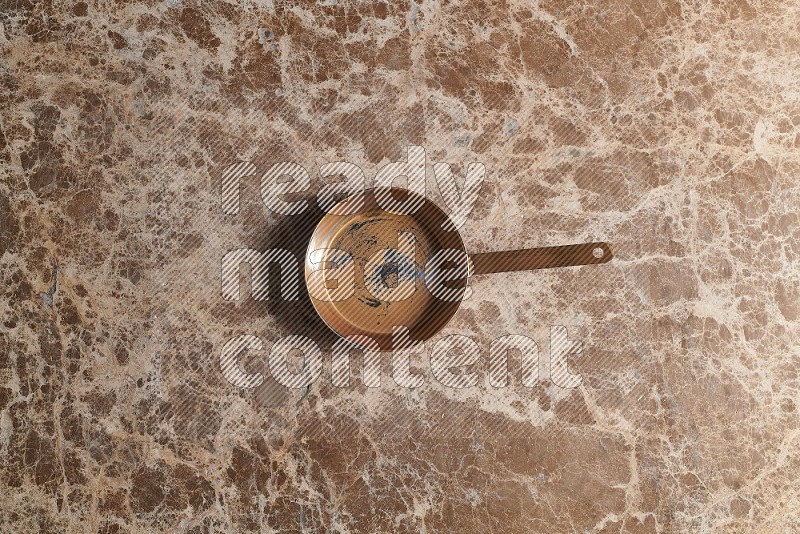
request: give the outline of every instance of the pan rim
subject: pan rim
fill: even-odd
[[[328,210],[318,222],[309,240],[306,250],[304,261],[304,282],[308,285],[310,257],[317,233],[325,220],[330,217],[354,217],[362,211],[341,215],[331,214],[336,207],[359,195],[363,196],[365,200],[371,195],[374,199],[377,192],[388,191],[392,194],[399,193],[422,199],[422,204],[413,212],[409,214],[403,214],[411,217],[429,232],[430,222],[422,218],[418,218],[416,214],[427,205],[431,209],[441,218],[441,224],[448,223],[450,228],[443,228],[442,231],[452,232],[457,245],[462,253],[468,254],[461,233],[447,213],[435,202],[427,196],[403,187],[392,186],[366,188],[355,192],[341,199]],[[337,312],[339,318],[344,321],[356,332],[348,334],[343,333],[331,323],[324,312],[320,310],[321,305],[309,294],[309,298],[316,314],[330,330],[337,335],[339,339],[364,350],[374,350],[374,347],[369,347],[351,338],[361,336],[372,339],[379,347],[378,352],[391,352],[399,347],[395,347],[394,333],[388,334],[369,332],[355,324],[333,304],[332,308]],[[423,338],[411,340],[415,343],[424,343],[433,338],[443,330],[461,308],[469,282],[469,275],[457,300],[451,301],[454,305],[447,310],[447,317],[443,319],[440,325]],[[414,324],[419,324],[426,316],[424,310]],[[406,326],[408,332],[412,327]]]

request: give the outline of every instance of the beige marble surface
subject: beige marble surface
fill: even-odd
[[[405,3],[353,2],[84,2],[11,0],[0,8],[0,529],[4,532],[795,532],[800,530],[800,433],[798,429],[800,334],[800,5],[796,2],[435,2]],[[326,374],[304,395],[268,381],[254,390],[237,390],[220,373],[219,352],[227,339],[242,334],[258,335],[266,347],[286,335],[308,335],[325,349],[333,339],[305,301],[223,301],[220,292],[220,259],[230,248],[288,248],[301,258],[315,217],[276,216],[260,200],[257,176],[242,181],[240,214],[222,214],[220,192],[223,169],[245,159],[262,170],[277,161],[295,161],[310,171],[312,216],[322,163],[352,161],[372,180],[380,166],[402,159],[409,144],[426,149],[430,198],[441,201],[430,165],[448,161],[460,177],[471,161],[485,164],[487,178],[462,234],[469,250],[482,251],[604,240],[614,244],[616,257],[608,265],[475,278],[471,295],[442,334],[466,334],[481,347],[483,376],[491,340],[507,334],[528,335],[548,354],[550,325],[563,325],[585,348],[569,365],[584,378],[580,388],[564,389],[543,378],[536,387],[446,389],[432,378],[424,356],[413,361],[427,379],[417,390],[394,386],[386,368],[381,388],[333,388]],[[246,369],[265,371],[266,351],[249,353]]]

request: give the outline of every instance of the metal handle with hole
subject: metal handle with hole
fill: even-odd
[[[589,243],[508,251],[482,253],[469,255],[474,269],[471,274],[476,275],[505,272],[533,270],[548,268],[588,265],[606,263],[612,259],[613,253],[611,246],[604,242]]]

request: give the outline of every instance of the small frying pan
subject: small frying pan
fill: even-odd
[[[338,202],[319,222],[311,238],[305,260],[305,277],[312,303],[319,316],[335,333],[363,347],[392,350],[393,329],[405,326],[410,341],[425,341],[439,332],[455,314],[464,296],[468,277],[494,273],[607,263],[613,256],[611,245],[601,242],[467,255],[461,236],[447,215],[433,202],[409,190],[397,188],[378,188],[359,192]],[[432,276],[434,262],[438,267],[437,276]]]

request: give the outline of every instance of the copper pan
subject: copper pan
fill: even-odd
[[[438,333],[454,315],[463,299],[468,277],[503,272],[607,263],[614,255],[609,244],[601,242],[467,255],[461,236],[446,214],[430,200],[405,189],[368,189],[350,196],[336,204],[319,222],[311,238],[305,260],[305,276],[313,306],[321,318],[334,332],[359,346],[392,350],[393,328],[405,327],[411,341],[425,341]],[[449,259],[437,264],[451,274],[446,281],[431,276],[433,262],[428,262],[438,254]]]

